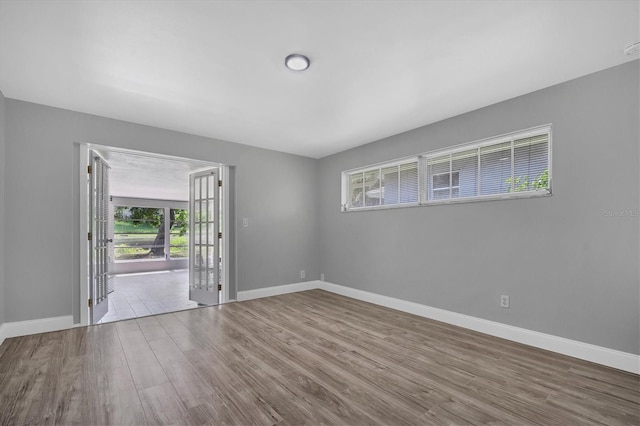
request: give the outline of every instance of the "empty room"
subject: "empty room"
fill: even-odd
[[[640,425],[640,0],[518,1],[514,0],[176,1],[126,1],[0,0],[0,425],[182,425],[371,424]]]

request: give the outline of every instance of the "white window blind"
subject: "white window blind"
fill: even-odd
[[[343,173],[343,210],[378,208],[386,206],[425,205],[462,200],[479,200],[495,198],[512,198],[551,194],[551,127],[547,125],[536,128],[427,153],[420,156],[379,165],[365,167]]]
[[[513,180],[509,182],[509,192],[535,191],[549,188],[549,134],[540,135],[514,140],[514,176]]]
[[[416,203],[419,201],[418,176],[418,162],[417,157],[404,162],[384,164],[374,167],[347,172],[348,198],[344,209],[353,209]]]
[[[550,186],[549,173],[550,165],[549,156],[550,128],[546,127],[533,132],[517,133],[507,137],[502,137],[473,144],[464,145],[432,154],[424,154],[425,180],[424,202],[428,203],[451,199],[502,196],[511,194],[515,197],[521,195],[515,193],[529,193],[539,191],[549,192]]]

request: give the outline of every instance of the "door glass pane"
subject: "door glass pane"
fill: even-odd
[[[209,223],[211,224],[208,224],[208,239],[207,243],[209,244],[213,244],[216,240],[217,236],[217,229],[213,223]]]
[[[208,288],[209,290],[213,290],[216,284],[214,281],[215,281],[214,272],[213,270],[209,270],[208,273]]]
[[[198,223],[202,220],[200,218],[201,216],[201,202],[197,200],[194,203],[194,223]]]
[[[212,199],[214,198],[215,184],[216,184],[215,179],[215,175],[211,175],[207,177],[208,187],[208,193],[207,198]]]
[[[215,201],[212,199],[210,199],[207,204],[207,221],[212,222],[213,222],[215,215],[214,217],[215,211]]]
[[[193,235],[194,244],[199,245],[197,244],[201,244],[201,237],[202,239],[201,232],[201,226],[199,223],[195,223],[193,227],[194,231],[194,237]]]
[[[192,280],[192,284],[196,286],[199,286],[200,284],[200,276],[199,271],[200,269],[196,267],[194,267],[193,273],[191,278]]]

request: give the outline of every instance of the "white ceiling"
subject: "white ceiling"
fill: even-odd
[[[216,164],[184,159],[154,155],[136,151],[115,149],[110,147],[92,146],[105,160],[110,165],[109,182],[110,195],[118,197],[147,198],[166,200],[189,201],[189,173],[217,166]]]
[[[0,88],[7,97],[318,158],[638,58],[622,54],[625,46],[640,40],[639,1],[150,1],[0,1]],[[292,72],[283,66],[284,57],[293,52],[307,54],[313,63],[306,72]]]

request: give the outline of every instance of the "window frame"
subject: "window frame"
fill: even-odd
[[[366,166],[344,171],[342,173],[342,187],[341,208],[342,212],[384,209],[418,206],[420,202],[422,190],[420,168],[420,156],[410,156],[388,162],[382,162]],[[398,167],[412,163],[416,163],[417,186],[418,196],[416,202],[400,202],[400,194],[398,194],[398,203],[392,204],[380,204],[372,206],[349,207],[350,198],[350,177],[355,174],[365,174],[376,169],[382,175],[381,171],[386,168],[393,167]]]
[[[453,189],[460,189],[459,181],[460,171],[458,170],[453,170],[434,174],[431,175],[431,180],[430,191],[433,198],[433,192],[440,192],[449,191],[449,199],[453,198]],[[449,175],[449,185],[436,188],[433,179],[437,176],[441,176],[444,175]],[[458,175],[458,185],[453,185],[453,175],[457,173]]]
[[[174,200],[151,199],[131,197],[111,196],[111,202],[115,211],[116,206],[129,207],[152,208],[163,210],[163,220],[165,224],[165,240],[168,244],[165,244],[165,256],[145,259],[116,259],[115,255],[115,251],[118,247],[115,246],[115,228],[113,234],[113,258],[112,260],[114,264],[143,263],[177,261],[187,260],[189,257],[173,257],[170,255],[171,247],[171,230],[169,226],[169,210],[174,209],[188,210],[188,201]],[[112,216],[110,220],[114,221],[114,229],[115,227],[115,218]],[[189,233],[189,238],[192,236]]]
[[[386,162],[381,162],[361,167],[350,169],[342,172],[341,188],[341,212],[349,212],[424,206],[434,206],[438,205],[527,198],[546,197],[552,195],[553,175],[553,148],[552,124],[551,123],[511,132],[474,141],[455,145],[422,153],[415,156],[405,157]],[[447,155],[454,155],[458,153],[474,149],[478,149],[478,160],[480,160],[480,151],[484,148],[509,142],[511,143],[511,162],[512,178],[514,171],[514,141],[547,134],[547,155],[548,187],[544,189],[521,191],[515,191],[497,194],[480,195],[433,200],[428,198],[429,186],[427,182],[428,175],[427,168],[427,163],[429,159]],[[349,186],[350,176],[357,173],[364,173],[368,171],[410,163],[417,161],[418,189],[418,202],[400,203],[389,205],[385,205],[354,207],[349,207]],[[450,170],[450,171],[438,174],[452,174],[460,170]],[[447,188],[441,188],[452,190],[451,185]]]

